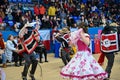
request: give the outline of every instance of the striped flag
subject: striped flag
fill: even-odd
[[[107,53],[117,51],[119,50],[118,39],[117,31],[116,33],[106,34],[102,34],[101,37],[101,49],[102,51]]]
[[[50,51],[50,30],[39,30],[40,37],[43,42],[43,43],[48,51],[49,49]]]

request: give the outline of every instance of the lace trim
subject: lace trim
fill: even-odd
[[[97,79],[95,78],[99,79],[103,79],[107,78],[107,73],[106,72],[104,73],[96,74],[92,74],[81,76],[74,75],[66,74],[65,74],[61,72],[60,73],[62,76],[68,78],[66,77],[73,78],[79,78],[77,79],[89,78],[89,79],[92,78]]]

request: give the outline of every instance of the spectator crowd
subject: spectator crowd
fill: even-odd
[[[34,10],[24,10],[25,5],[24,5],[20,3],[14,4],[14,5],[10,3],[6,0],[2,0],[2,2],[0,5],[0,28],[1,30],[5,30],[9,28],[16,31],[17,33],[23,27],[25,23],[30,22],[30,23],[33,22],[37,21],[41,24],[38,24],[42,27],[39,29],[47,29],[62,28],[67,26],[76,28],[75,27],[82,22],[84,22],[91,27],[96,27],[103,26],[103,27],[112,23],[115,23],[116,25],[120,25],[120,4],[119,0],[59,0],[40,0],[40,3],[38,4],[30,4],[33,5],[32,8]],[[32,6],[27,6],[27,7],[31,7]]]

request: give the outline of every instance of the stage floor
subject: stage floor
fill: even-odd
[[[36,80],[64,80],[66,79],[62,79],[59,73],[61,69],[64,65],[61,60],[60,58],[55,58],[53,53],[49,53],[51,54],[48,54],[48,58],[49,62],[47,63],[43,62],[45,63],[40,63],[37,67],[36,73],[35,74]],[[23,71],[23,66],[19,67],[9,66],[7,68],[3,68],[5,71],[7,77],[6,80],[22,80],[21,75],[22,69]],[[120,54],[117,54],[115,57],[115,61],[112,71],[111,75],[111,79],[109,80],[120,80],[120,74],[119,76],[120,70]],[[106,64],[107,60],[105,58],[105,62],[103,66],[101,66],[105,69]],[[97,61],[99,54],[95,54],[96,55],[94,55]],[[29,77],[28,75],[28,80],[31,80]],[[44,62],[44,59],[43,60]]]

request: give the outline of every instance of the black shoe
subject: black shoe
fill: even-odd
[[[31,77],[31,80],[36,80],[34,76],[35,75],[30,74],[29,76]]]
[[[45,62],[48,62],[46,59]]]
[[[27,80],[26,76],[23,76],[23,72],[20,74],[22,74],[22,78],[23,80]]]
[[[21,63],[18,65],[23,66],[23,64]]]
[[[27,78],[22,78],[23,80],[27,80]]]
[[[14,66],[19,67],[19,64],[17,63],[14,64],[16,65]]]
[[[40,63],[43,63],[41,60]]]

